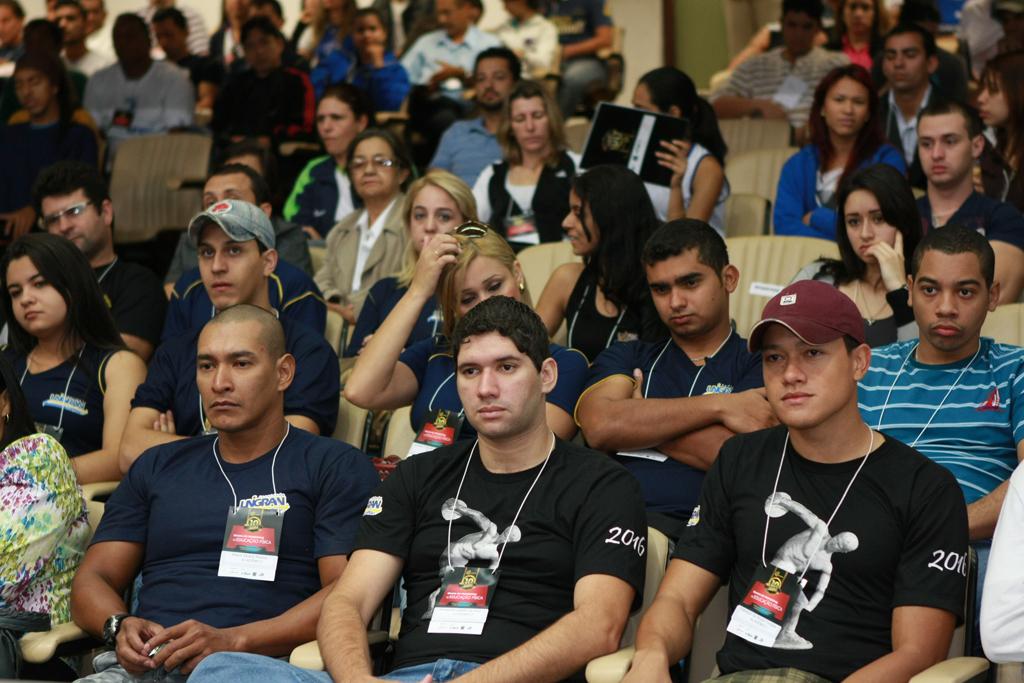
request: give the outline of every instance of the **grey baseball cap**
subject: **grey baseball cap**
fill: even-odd
[[[240,200],[222,200],[211,205],[204,211],[193,217],[188,226],[189,239],[193,245],[197,245],[201,231],[207,224],[214,224],[220,227],[230,239],[240,242],[255,239],[269,249],[276,249],[276,240],[274,227],[264,211],[254,204]]]

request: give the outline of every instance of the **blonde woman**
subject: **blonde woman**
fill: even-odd
[[[411,184],[407,193],[403,209],[407,235],[403,270],[399,275],[382,279],[370,288],[360,313],[348,347],[344,353],[345,358],[356,356],[407,291],[415,273],[417,261],[423,247],[434,235],[449,233],[459,225],[477,218],[476,204],[470,188],[456,176],[444,170],[433,170]],[[405,343],[407,347],[420,340],[440,334],[441,313],[432,295],[423,308]]]
[[[579,166],[580,156],[567,152],[562,119],[558,106],[542,86],[532,81],[521,81],[509,92],[497,138],[503,150],[503,160],[484,169],[473,187],[481,220],[489,224],[517,250],[529,245],[563,240],[562,222],[569,210],[569,196],[571,181]]]
[[[362,351],[344,389],[345,397],[355,405],[376,410],[412,405],[411,421],[414,430],[419,431],[437,410],[451,410],[452,422],[462,422],[458,438],[472,438],[476,433],[469,424],[461,420],[462,404],[455,387],[455,367],[447,341],[461,316],[485,299],[501,295],[531,304],[521,268],[510,245],[494,231],[477,222],[467,222],[451,233],[435,235],[422,250],[408,289]],[[577,432],[572,413],[586,378],[588,365],[585,357],[577,351],[551,344],[551,353],[558,365],[558,382],[547,398],[547,422],[559,438],[570,439]],[[424,339],[404,349],[405,342],[416,323],[423,308],[435,293],[442,312],[445,337]]]

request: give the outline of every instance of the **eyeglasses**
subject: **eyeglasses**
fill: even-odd
[[[70,206],[62,210],[39,218],[38,223],[42,229],[47,230],[52,227],[58,225],[64,216],[74,218],[82,215],[86,208],[94,202],[90,201],[85,201],[80,203]]]
[[[455,234],[471,238],[481,238],[491,229],[486,224],[473,220],[468,220],[457,227],[454,231]]]
[[[381,155],[377,155],[368,159],[361,157],[354,158],[349,165],[350,171],[359,171],[365,168],[372,163],[376,167],[390,168],[394,166],[398,165],[398,161],[394,159],[388,158]]]

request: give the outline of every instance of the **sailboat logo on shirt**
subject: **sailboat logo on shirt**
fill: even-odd
[[[989,395],[986,401],[979,406],[976,410],[979,411],[997,411],[1001,409],[1000,397],[998,387],[995,387]]]

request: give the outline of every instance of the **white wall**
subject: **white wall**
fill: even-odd
[[[663,42],[661,12],[661,0],[606,0],[616,24],[625,28],[624,54],[626,62],[625,86],[620,101],[628,102],[631,97],[632,87],[641,74],[663,64]],[[178,0],[190,4],[203,15],[209,31],[213,31],[219,26],[221,3],[217,0]],[[488,29],[499,25],[506,16],[502,0],[484,0],[485,13],[480,26]],[[118,13],[136,10],[144,4],[147,0],[106,0],[109,24]],[[284,9],[286,22],[286,34],[290,33],[300,11],[302,0],[280,0]],[[45,15],[45,0],[22,0],[27,14],[32,18]],[[369,5],[373,0],[356,0],[359,6]]]

